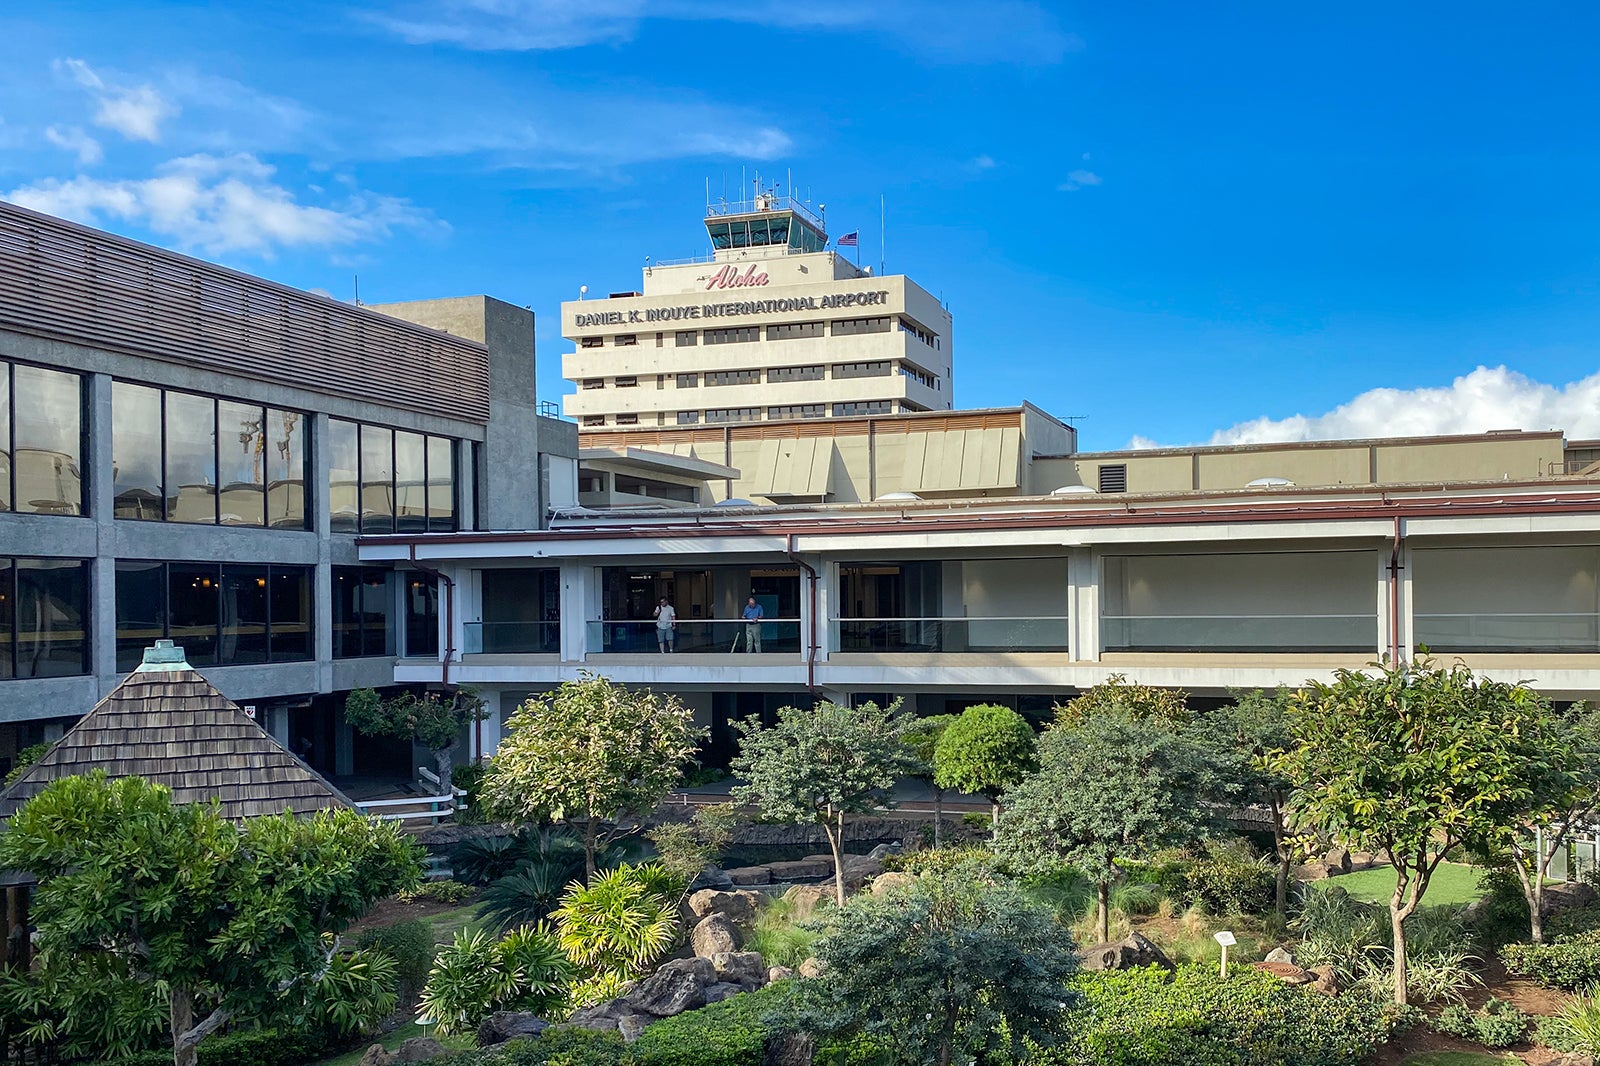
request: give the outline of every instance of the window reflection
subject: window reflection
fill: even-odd
[[[140,665],[144,649],[166,636],[165,628],[167,584],[164,564],[156,562],[117,562],[116,567],[116,642],[117,668],[121,671],[132,670]]]
[[[165,407],[166,447],[165,488],[168,520],[213,524],[217,522],[216,471],[216,420],[215,403],[211,398],[172,392],[167,394]]]
[[[424,532],[427,528],[427,499],[426,443],[423,435],[404,431],[395,431],[395,531],[400,532]]]
[[[393,571],[382,568],[335,566],[333,570],[333,590],[334,658],[395,654],[394,628],[390,620],[394,609],[392,590]]]
[[[125,561],[116,563],[116,641],[118,669],[127,671],[138,666],[144,649],[158,639],[169,638],[182,647],[192,665],[228,665],[307,660],[314,656],[311,611],[312,567]]]
[[[393,531],[394,509],[393,430],[362,424],[360,428],[361,490],[361,532],[366,533],[387,533]]]
[[[334,419],[329,420],[329,493],[331,529],[336,532],[367,533],[446,531],[457,528],[455,471],[457,442],[449,438]]]
[[[119,381],[113,383],[112,415],[114,515],[119,518],[160,520],[163,516],[162,463],[162,397],[159,389]]]
[[[335,532],[359,532],[359,499],[358,495],[359,465],[358,428],[356,424],[339,420],[329,420],[329,431],[331,529]]]
[[[83,495],[80,468],[82,447],[82,379],[77,375],[15,364],[13,371],[15,470],[14,510],[23,513],[82,514]]]
[[[433,531],[447,531],[455,528],[455,516],[454,472],[455,452],[454,442],[446,438],[429,437],[427,441],[428,488],[427,493],[428,528]]]
[[[221,575],[220,614],[221,626],[218,658],[221,663],[260,663],[268,660],[268,572],[265,566],[232,565],[223,567]]]
[[[6,562],[14,564],[14,575],[9,575],[7,603],[15,606],[13,622],[15,658],[14,677],[57,677],[88,673],[87,590],[87,562],[76,560],[20,558]]]
[[[306,420],[302,413],[268,408],[267,413],[268,426],[264,461],[267,471],[267,523],[274,527],[304,529],[306,522],[305,506]]]
[[[262,407],[220,400],[217,405],[220,502],[220,523],[227,525],[261,526],[265,524],[264,510],[265,412]]]

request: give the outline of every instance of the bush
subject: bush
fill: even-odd
[[[1480,881],[1481,903],[1478,917],[1473,924],[1474,940],[1491,949],[1526,938],[1530,928],[1530,914],[1520,881],[1514,871],[1504,866],[1485,870]]]
[[[573,879],[570,871],[559,865],[547,862],[526,862],[507,875],[493,881],[483,892],[478,913],[480,918],[493,924],[497,930],[544,921],[558,905],[562,894]]]
[[[255,1029],[213,1036],[199,1043],[197,1050],[197,1066],[297,1066],[318,1061],[349,1046],[350,1042],[321,1031],[281,1031],[270,1029]],[[171,1066],[173,1054],[169,1047],[118,1060],[105,1066]]]
[[[423,1007],[437,1022],[439,1033],[446,1035],[473,1027],[479,1019],[497,1010],[547,1011],[560,1003],[573,972],[553,935],[543,928],[522,928],[496,942],[482,931],[462,932],[438,954],[421,997]]]
[[[12,761],[12,766],[0,786],[5,787],[9,786],[21,777],[23,773],[49,751],[51,744],[47,743],[41,743],[24,748],[17,752]]]
[[[1072,984],[1086,999],[1069,1020],[1068,1030],[1077,1033],[1072,1044],[1038,1054],[1036,1062],[1062,1065],[1088,1060],[1100,1066],[1153,1066],[1180,1063],[1212,1064],[1273,1063],[1283,1066],[1334,1066],[1362,1059],[1393,1032],[1396,1016],[1386,1005],[1361,997],[1330,998],[1287,986],[1274,977],[1248,970],[1235,973],[1224,983],[1211,969],[1185,966],[1169,974],[1159,968],[1081,973]]]
[[[1581,1052],[1593,1054],[1600,1052],[1600,1000],[1592,996],[1579,996],[1570,1001],[1556,1016],[1540,1018],[1535,1023],[1534,1037],[1538,1043],[1562,1052]]]
[[[470,762],[453,766],[451,774],[451,786],[466,793],[456,811],[455,820],[458,824],[477,824],[483,822],[485,815],[480,799],[481,786],[488,769],[486,763]]]
[[[1250,854],[1241,846],[1211,848],[1206,855],[1189,863],[1183,873],[1179,900],[1187,907],[1199,906],[1214,915],[1257,914],[1272,910],[1275,898],[1275,871],[1270,865]]]
[[[366,930],[356,937],[355,946],[359,949],[369,949],[382,952],[394,959],[397,969],[398,995],[408,1002],[417,995],[425,984],[437,951],[431,929],[424,921],[413,919],[396,925]]]
[[[774,1033],[774,1020],[787,1012],[790,990],[784,982],[756,992],[738,995],[714,1004],[659,1021],[647,1028],[632,1049],[639,1066],[761,1066],[767,1041]]]
[[[474,887],[454,880],[426,881],[416,888],[398,893],[396,898],[405,903],[425,900],[451,905],[463,902],[474,894]]]
[[[1482,1010],[1474,1012],[1462,1004],[1454,1004],[1443,1009],[1432,1023],[1434,1028],[1444,1033],[1475,1041],[1489,1048],[1504,1048],[1521,1041],[1527,1029],[1529,1016],[1508,1002],[1491,997]]]
[[[551,1029],[532,1039],[518,1039],[499,1046],[488,1052],[471,1052],[437,1061],[437,1066],[558,1066],[635,1066],[636,1060],[618,1034],[579,1029]]]
[[[772,900],[760,909],[746,937],[744,950],[759,952],[770,966],[783,966],[795,968],[812,954],[813,944],[819,934],[816,930],[802,925],[796,919],[798,904],[795,898],[788,896]]]
[[[1501,958],[1512,973],[1530,978],[1546,987],[1570,991],[1585,988],[1600,981],[1600,929],[1558,938],[1553,944],[1511,944],[1501,949]]]
[[[893,853],[884,858],[885,869],[920,875],[926,873],[946,873],[958,868],[966,868],[975,865],[996,869],[999,861],[992,852],[982,847],[948,847]]]
[[[970,811],[961,815],[961,824],[970,830],[986,833],[992,831],[993,819],[989,813]]]

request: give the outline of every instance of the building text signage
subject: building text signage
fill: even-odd
[[[769,282],[769,276],[752,264],[742,274],[736,266],[725,265],[709,279],[705,287],[707,291],[717,289],[766,286]]]
[[[580,312],[575,314],[574,327],[579,329],[701,319],[880,306],[888,304],[889,294],[888,290],[877,290],[759,300],[693,304],[668,307],[620,311]]]

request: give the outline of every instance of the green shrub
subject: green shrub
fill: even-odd
[[[1530,926],[1529,908],[1523,893],[1521,882],[1513,870],[1502,866],[1485,870],[1479,882],[1482,899],[1472,930],[1474,939],[1491,950],[1500,946],[1523,939],[1528,935]]]
[[[414,889],[399,892],[396,898],[403,902],[412,902],[423,900],[452,905],[460,903],[471,897],[475,890],[472,886],[453,880],[426,881]]]
[[[497,1047],[490,1052],[472,1052],[442,1060],[439,1066],[635,1066],[636,1061],[627,1046],[616,1032],[603,1033],[591,1030],[562,1028],[547,1030],[537,1038],[513,1040]]]
[[[785,1013],[791,991],[783,982],[753,993],[744,994],[651,1024],[632,1048],[639,1066],[761,1066],[767,1041],[775,1032],[773,1021]]]
[[[1475,1038],[1476,1029],[1473,1012],[1463,1002],[1445,1006],[1431,1022],[1433,1028],[1442,1033],[1468,1039]]]
[[[380,951],[394,959],[397,968],[398,994],[401,999],[408,1001],[414,998],[425,984],[437,950],[432,931],[424,921],[413,919],[396,925],[365,930],[355,940],[356,948]]]
[[[488,769],[486,763],[471,762],[453,766],[451,773],[451,786],[466,793],[456,808],[455,821],[459,824],[478,824],[484,821],[485,815],[480,799],[481,786]]]
[[[965,868],[974,864],[994,869],[999,865],[996,856],[986,848],[966,846],[947,846],[943,848],[889,854],[884,861],[885,869],[920,875],[926,873],[945,873],[958,868]]]
[[[1511,944],[1501,949],[1501,958],[1512,973],[1530,978],[1546,987],[1571,991],[1587,987],[1600,981],[1600,929],[1563,937],[1547,944]]]
[[[1183,873],[1180,900],[1186,907],[1198,906],[1215,915],[1254,914],[1265,913],[1273,908],[1275,896],[1275,871],[1270,865],[1252,855],[1242,846],[1215,846],[1203,857],[1188,863]]]
[[[284,1032],[271,1029],[255,1029],[209,1037],[197,1046],[197,1066],[299,1066],[318,1061],[349,1046],[350,1042],[319,1031]],[[173,1054],[169,1047],[118,1060],[104,1066],[171,1066]]]
[[[1396,1016],[1381,1003],[1361,997],[1330,998],[1287,986],[1272,976],[1247,970],[1234,973],[1225,983],[1209,968],[1181,967],[1169,974],[1159,968],[1081,973],[1072,984],[1085,998],[1067,1027],[1076,1037],[1070,1045],[1038,1053],[1035,1062],[1065,1065],[1088,1061],[1101,1066],[1153,1066],[1177,1063],[1230,1066],[1271,1062],[1283,1066],[1334,1066],[1361,1060],[1392,1033]]]
[[[1474,1012],[1463,1004],[1453,1004],[1442,1010],[1432,1023],[1434,1028],[1445,1033],[1477,1042],[1489,1048],[1503,1048],[1519,1042],[1528,1028],[1529,1016],[1510,1003],[1491,997],[1482,1010]]]
[[[13,758],[12,766],[0,786],[5,787],[9,786],[21,777],[23,773],[49,751],[51,744],[47,743],[41,743],[24,748],[17,752]]]
[[[509,874],[491,882],[481,896],[478,916],[500,930],[544,921],[559,904],[562,893],[573,879],[570,871],[558,864],[547,862],[525,862]]]
[[[771,901],[760,910],[746,935],[744,950],[759,952],[770,966],[783,966],[794,968],[811,956],[813,944],[819,935],[815,929],[805,927],[796,918],[798,903],[795,898],[786,896]]]
[[[573,971],[553,934],[542,928],[518,928],[496,942],[481,930],[459,933],[452,944],[439,951],[421,996],[422,1008],[437,1022],[441,1035],[470,1029],[479,1019],[496,1010],[546,1011],[560,1004]]]
[[[982,832],[987,832],[991,831],[993,820],[991,815],[983,812],[969,811],[961,815],[961,822],[963,826],[971,830]]]
[[[1578,1051],[1592,1055],[1600,1053],[1600,998],[1592,988],[1588,994],[1575,997],[1553,1018],[1541,1019],[1535,1031],[1536,1038],[1543,1044],[1564,1052]]]

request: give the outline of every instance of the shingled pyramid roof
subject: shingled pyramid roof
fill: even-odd
[[[349,800],[269,734],[186,663],[181,650],[164,641],[146,652],[145,661],[0,795],[0,821],[56,779],[101,769],[111,778],[138,776],[171,789],[175,803],[186,804],[219,800],[223,817],[236,820],[290,810],[298,814],[350,804]]]

